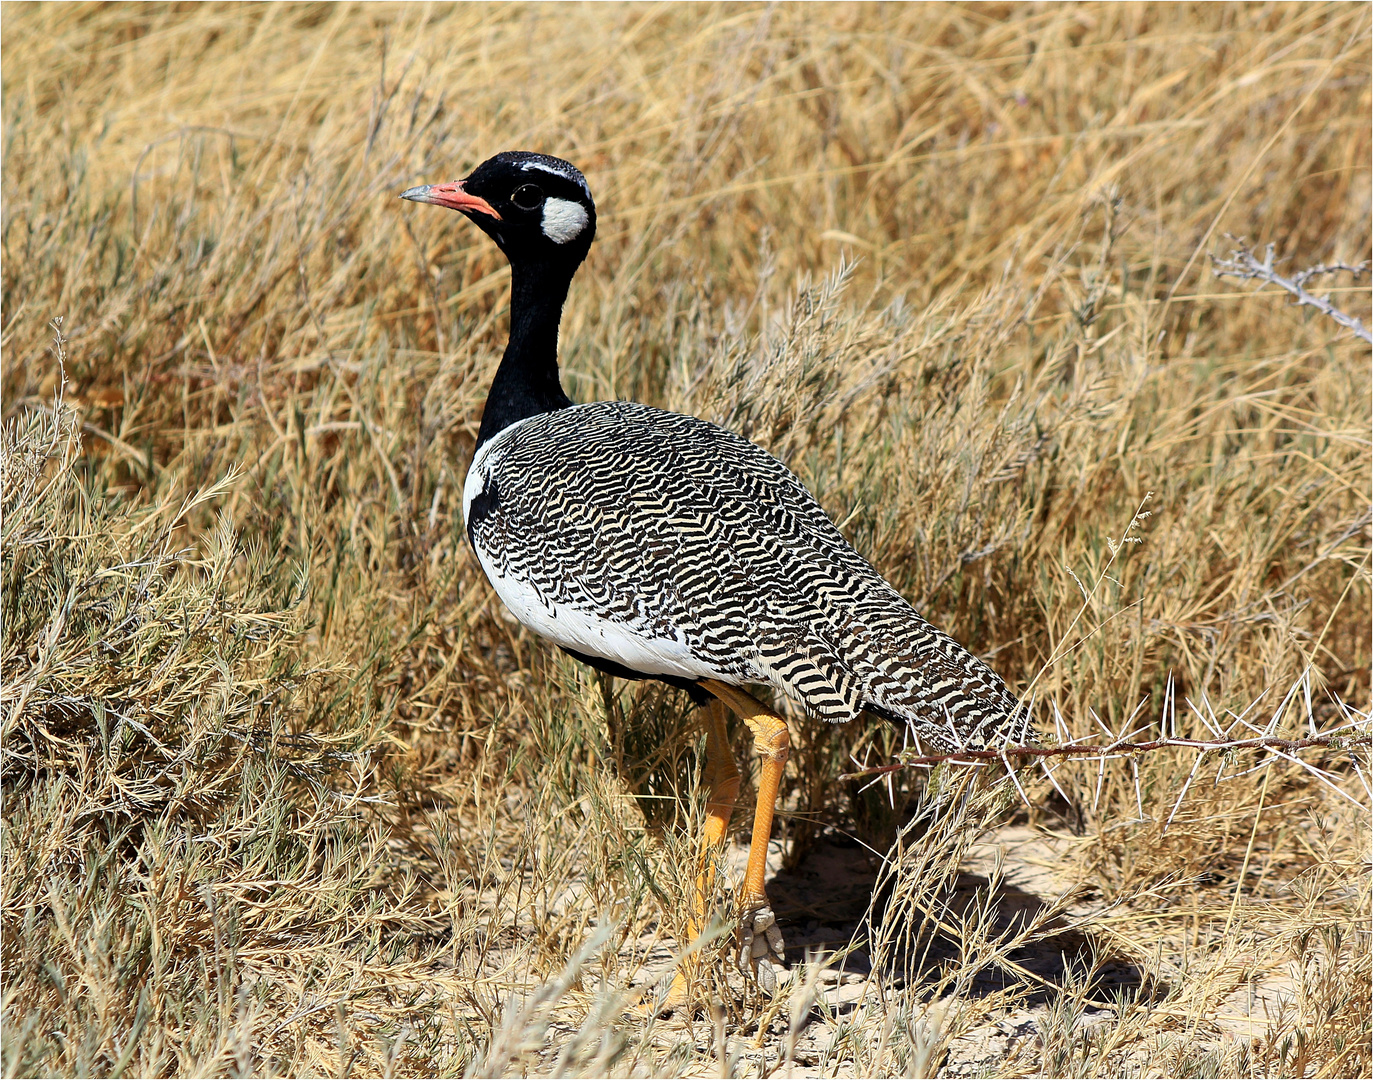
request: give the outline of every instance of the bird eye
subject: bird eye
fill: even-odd
[[[527,210],[537,209],[543,201],[544,195],[542,191],[536,184],[525,184],[515,190],[511,197],[511,201],[516,207]]]

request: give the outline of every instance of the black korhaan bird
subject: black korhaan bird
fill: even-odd
[[[782,957],[782,939],[764,892],[765,858],[779,779],[790,749],[785,722],[739,687],[769,683],[818,718],[847,722],[864,710],[897,723],[933,752],[983,748],[1029,737],[1025,714],[996,673],[917,613],[848,543],[793,473],[764,450],[713,423],[631,402],[572,403],[560,385],[557,354],[559,320],[570,283],[595,235],[596,209],[583,174],[566,161],[534,153],[506,151],[481,164],[465,180],[408,189],[400,197],[458,210],[494,240],[511,263],[510,338],[490,390],[463,496],[467,534],[494,591],[522,623],[577,658],[615,676],[658,679],[689,690],[709,710],[707,775],[711,778],[696,917],[703,913],[712,850],[724,835],[740,783],[725,734],[723,706],[734,709],[751,728],[762,762],[749,862],[742,893],[740,959],[766,986]]]

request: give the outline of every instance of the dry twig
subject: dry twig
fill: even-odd
[[[1349,273],[1357,280],[1369,269],[1367,261],[1352,266],[1341,261],[1333,264],[1318,264],[1288,277],[1279,274],[1275,268],[1275,245],[1270,243],[1266,246],[1263,262],[1258,260],[1249,246],[1241,239],[1227,237],[1238,245],[1226,260],[1211,255],[1212,268],[1217,277],[1235,277],[1244,280],[1256,279],[1277,285],[1294,296],[1298,306],[1312,306],[1366,342],[1373,344],[1373,336],[1360,319],[1349,315],[1334,306],[1329,299],[1316,296],[1304,287],[1314,277],[1338,273]]]

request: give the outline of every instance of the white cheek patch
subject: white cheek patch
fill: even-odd
[[[581,233],[588,223],[588,216],[584,207],[576,202],[555,198],[547,198],[544,203],[542,221],[542,232],[550,239],[560,244],[567,243]]]

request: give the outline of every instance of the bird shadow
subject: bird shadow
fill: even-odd
[[[879,859],[858,842],[836,833],[820,838],[796,867],[779,871],[768,885],[786,940],[786,959],[793,966],[818,954],[834,957],[834,966],[853,976],[875,975],[885,983],[932,996],[948,983],[945,974],[965,956],[965,949],[952,933],[892,902],[890,878],[879,887]],[[1071,987],[1073,993],[1103,1002],[1159,999],[1169,990],[1089,928],[1070,927],[1063,916],[1045,917],[1052,900],[1014,882],[1014,871],[994,882],[977,872],[959,872],[940,897],[943,924],[954,928],[962,916],[978,907],[987,913],[981,926],[985,939],[1010,942],[1038,920],[1043,922],[1026,940],[1000,954],[1006,963],[985,963],[965,984],[964,992],[979,997],[1018,988],[1026,1005],[1051,1004]],[[884,961],[876,972],[870,944],[879,938],[904,944],[885,950]],[[892,925],[891,921],[904,919],[909,925]]]

